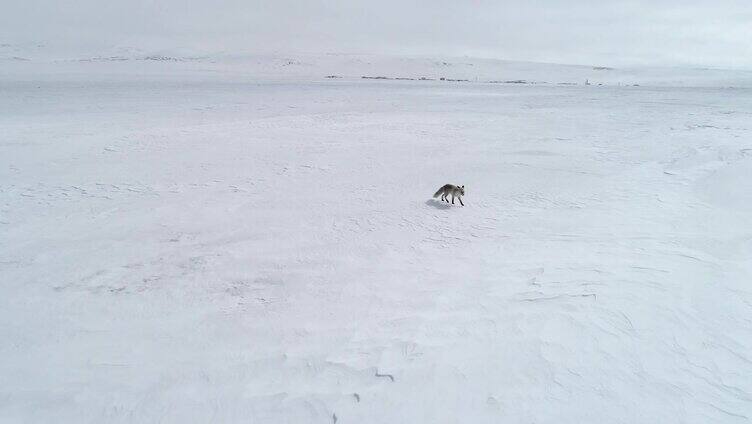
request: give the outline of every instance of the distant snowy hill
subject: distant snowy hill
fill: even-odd
[[[149,52],[133,48],[119,48],[103,53],[70,52],[66,54],[48,52],[43,46],[19,46],[0,45],[0,59],[4,74],[33,74],[59,77],[63,74],[90,75],[95,78],[99,75],[128,72],[155,77],[172,77],[176,72],[197,78],[266,79],[315,79],[329,76],[349,79],[365,77],[402,80],[444,80],[448,82],[545,84],[551,85],[578,84],[673,86],[698,87],[752,87],[752,71],[715,69],[649,68],[616,68],[600,65],[568,65],[510,61],[464,57],[412,57],[342,54],[300,54],[272,55],[228,53],[218,54],[203,54],[199,52],[171,51]]]

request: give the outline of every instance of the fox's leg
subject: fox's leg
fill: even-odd
[[[461,205],[464,206],[464,204],[461,199],[461,197],[458,197],[458,199]]]
[[[442,202],[443,201],[447,201],[446,198],[446,193],[443,193],[441,197]]]
[[[455,197],[453,193],[452,195],[452,200],[451,204],[454,204]]]

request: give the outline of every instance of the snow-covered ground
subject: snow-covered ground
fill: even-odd
[[[752,420],[752,98],[749,73],[728,71],[616,70],[469,60],[465,66],[442,60],[337,56],[280,58],[35,60],[7,55],[0,61],[0,422],[141,423],[155,422],[350,423],[740,423]],[[429,197],[445,182],[466,185],[465,207],[450,207]],[[361,75],[463,79],[470,82],[366,80]],[[487,83],[517,78],[537,84]]]

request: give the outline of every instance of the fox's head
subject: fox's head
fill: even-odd
[[[462,186],[458,186],[458,187],[460,190],[461,195],[464,196],[465,194],[465,188],[463,184]]]

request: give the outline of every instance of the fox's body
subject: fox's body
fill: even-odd
[[[462,202],[462,198],[465,194],[464,186],[457,186],[450,184],[446,184],[439,189],[433,196],[435,198],[441,196],[441,200],[449,202],[447,196],[451,195],[452,199],[451,203],[454,204],[455,196],[463,207],[464,203]]]

